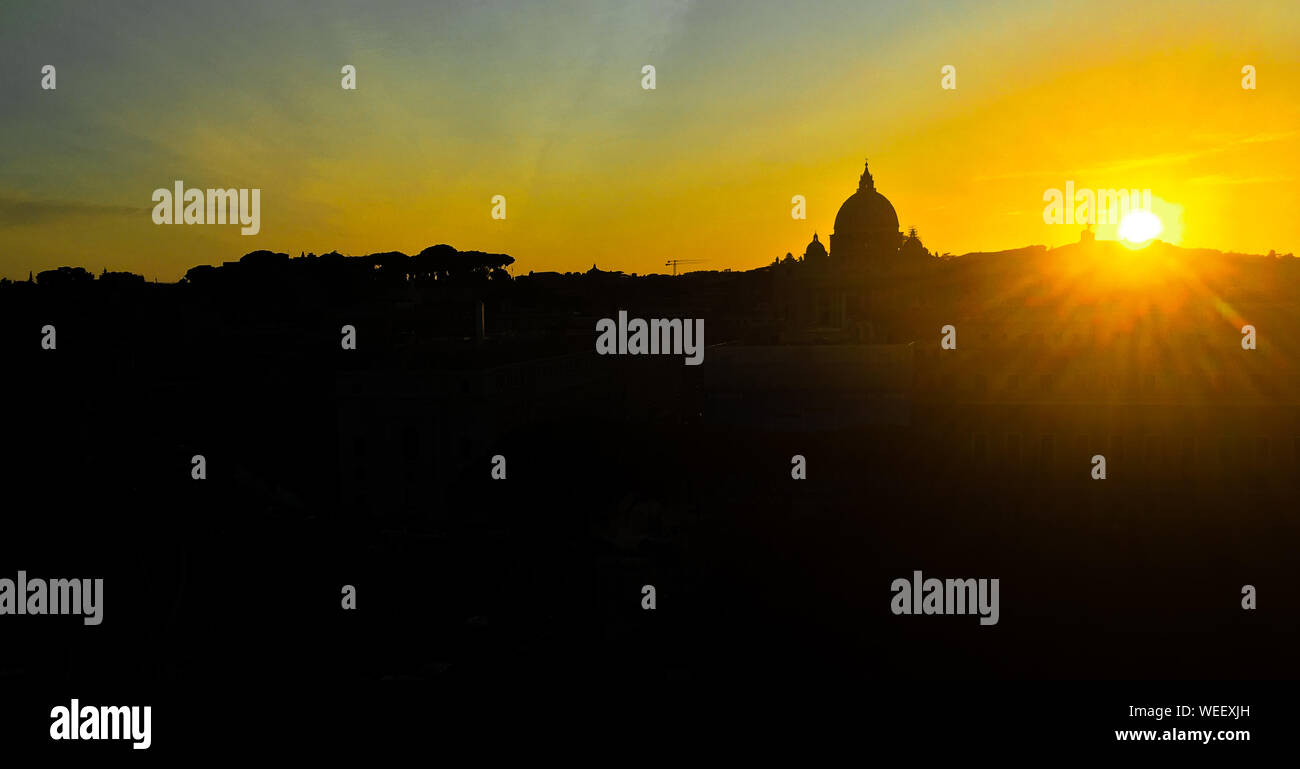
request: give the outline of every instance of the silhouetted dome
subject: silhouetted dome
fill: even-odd
[[[896,255],[903,240],[894,206],[877,191],[869,170],[864,166],[857,191],[846,200],[838,212],[830,242],[830,258],[839,267],[862,266],[881,263],[882,258],[887,260]]]
[[[834,226],[834,235],[894,233],[899,232],[899,221],[893,205],[875,189],[873,179],[865,167],[858,190],[845,201],[838,212]]]
[[[826,259],[828,255],[824,245],[820,242],[815,232],[813,239],[808,246],[803,257],[806,261],[810,260],[817,261]]]

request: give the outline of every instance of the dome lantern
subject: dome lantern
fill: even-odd
[[[864,170],[860,178],[858,190],[861,191],[874,191],[874,180],[869,171],[869,166],[868,162],[864,160]]]

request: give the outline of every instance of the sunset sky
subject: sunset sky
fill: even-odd
[[[1300,251],[1300,2],[1125,1],[1027,2],[494,2],[281,1],[71,3],[55,1],[0,5],[0,275],[11,278],[62,265],[128,270],[170,282],[196,264],[219,263],[262,248],[291,253],[417,251],[435,243],[513,255],[515,272],[590,268],[666,273],[666,259],[702,259],[696,269],[749,269],[804,248],[815,231],[828,238],[838,206],[854,191],[866,157],[878,187],[933,251],[956,253],[1076,241],[1080,227],[1043,223],[1043,192],[1050,188],[1150,188],[1171,243],[1257,253]],[[154,225],[151,193],[180,179],[190,187],[261,188],[261,233],[247,237],[230,225]],[[345,63],[357,67],[357,91],[339,87]],[[956,66],[957,90],[941,90],[941,66]],[[807,197],[808,220],[791,219],[791,197]],[[57,67],[57,90],[41,90],[41,67]],[[491,219],[491,197],[507,196],[507,220]],[[640,88],[644,64],[657,67],[657,90]],[[1241,68],[1256,66],[1258,90],[1243,90]]]

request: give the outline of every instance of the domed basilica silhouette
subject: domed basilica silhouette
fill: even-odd
[[[864,165],[857,190],[846,199],[839,209],[829,241],[829,251],[816,232],[800,261],[788,255],[785,263],[800,263],[817,271],[891,273],[924,266],[931,255],[923,246],[914,228],[905,235],[900,231],[898,215],[892,203],[877,190],[868,166]]]
[[[891,202],[877,190],[868,166],[864,166],[857,188],[840,206],[829,241],[829,251],[816,232],[800,260],[789,255],[771,265],[776,316],[791,328],[817,329],[811,335],[801,332],[784,338],[793,342],[796,336],[819,342],[848,341],[887,342],[902,334],[906,312],[900,314],[898,304],[911,305],[923,294],[922,286],[937,262],[922,244],[914,228],[905,235],[900,231],[897,212]]]
[[[904,239],[899,229],[899,221],[893,205],[876,188],[868,167],[864,166],[857,190],[842,204],[836,217],[830,241],[830,256],[833,262],[844,265],[858,264],[873,258],[889,258],[897,255]]]

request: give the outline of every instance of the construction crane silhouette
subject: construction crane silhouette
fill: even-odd
[[[703,259],[674,259],[666,262],[664,266],[672,266],[673,270],[673,276],[677,275],[677,264],[698,263],[708,261]]]

